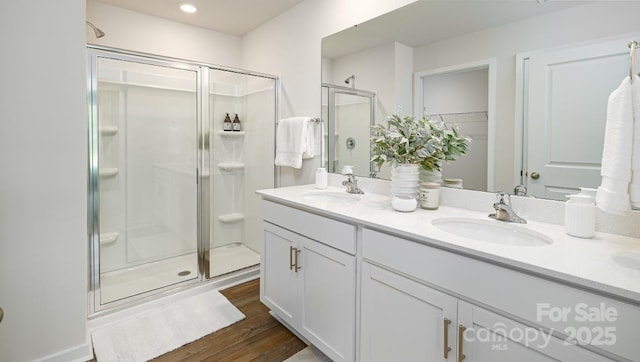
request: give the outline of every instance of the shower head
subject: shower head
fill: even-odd
[[[101,29],[100,29],[95,26],[95,25],[88,21],[86,21],[86,24],[92,28],[96,37],[96,38],[100,38],[106,35],[105,34]]]
[[[352,75],[346,79],[345,80],[344,82],[347,84],[349,84],[353,81],[355,81],[355,75]]]

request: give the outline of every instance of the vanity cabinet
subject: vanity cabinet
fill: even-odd
[[[485,361],[489,362],[536,361],[567,361],[584,362],[607,361],[607,359],[574,346],[565,346],[564,341],[524,325],[506,317],[496,314],[398,274],[364,261],[362,265],[361,328],[361,361],[368,361]]]
[[[304,212],[266,201],[262,201],[263,220],[263,243],[261,271],[261,301],[270,308],[275,315],[334,361],[353,361],[355,354],[356,293],[355,248],[355,226]]]
[[[640,324],[640,305],[608,290],[585,287],[584,280],[573,280],[569,274],[555,274],[541,266],[535,272],[525,266],[521,268],[487,255],[395,228],[362,223],[357,225],[298,209],[294,202],[282,204],[263,199],[261,203],[263,221],[263,247],[261,271],[261,300],[286,325],[335,361],[456,361],[460,362],[543,361],[581,362],[610,361],[640,361],[640,345],[636,329]]]
[[[637,360],[640,355],[633,327],[640,317],[640,308],[608,297],[581,290],[562,284],[381,232],[364,228],[362,245],[361,300],[360,348],[362,361],[391,360],[389,353],[397,354],[407,360],[496,362],[503,361],[588,361]],[[581,321],[575,313],[581,307],[615,309],[616,318],[601,320],[595,314],[590,321]],[[571,335],[581,338],[582,346],[576,345]],[[567,311],[564,318],[555,315],[563,310]]]

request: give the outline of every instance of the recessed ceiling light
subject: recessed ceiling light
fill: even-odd
[[[190,4],[184,4],[180,5],[180,7],[181,10],[186,13],[193,13],[197,12],[197,8],[194,5]]]

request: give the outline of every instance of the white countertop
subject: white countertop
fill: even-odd
[[[584,239],[570,236],[565,233],[563,226],[531,221],[513,226],[540,232],[553,240],[553,244],[541,246],[515,246],[479,241],[455,235],[444,231],[431,224],[432,220],[445,217],[462,217],[489,220],[486,213],[441,205],[437,210],[425,210],[418,208],[415,212],[404,213],[392,210],[388,196],[369,193],[360,196],[360,200],[352,202],[333,202],[321,200],[312,200],[302,196],[310,191],[319,192],[313,185],[298,186],[256,191],[265,199],[293,206],[300,209],[358,224],[470,256],[510,266],[516,269],[568,282],[575,285],[617,296],[640,305],[640,271],[623,267],[614,262],[612,256],[617,253],[630,253],[640,256],[640,239],[597,232],[593,239]],[[344,188],[330,187],[323,192],[344,192]]]

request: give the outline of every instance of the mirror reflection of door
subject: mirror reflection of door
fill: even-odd
[[[369,143],[371,130],[374,120],[374,94],[366,91],[325,84],[322,91],[323,119],[326,120],[325,135],[328,145],[325,157],[325,164],[329,172],[340,173],[343,166],[347,165],[354,166],[354,173],[358,176],[371,177],[370,147]]]
[[[577,193],[579,187],[597,188],[600,183],[600,171],[608,97],[620,84],[624,77],[629,76],[629,51],[627,47],[628,39],[591,45],[531,54],[525,62],[525,96],[528,101],[528,109],[525,113],[525,122],[529,140],[524,157],[523,183],[528,187],[528,195],[565,201],[567,194]]]
[[[422,77],[423,101],[423,112],[431,118],[440,119],[450,126],[458,126],[461,132],[472,139],[470,150],[467,154],[457,158],[457,160],[442,165],[442,179],[461,179],[464,189],[483,190],[489,189],[487,180],[488,150],[488,67],[479,69],[471,69],[432,75]]]

